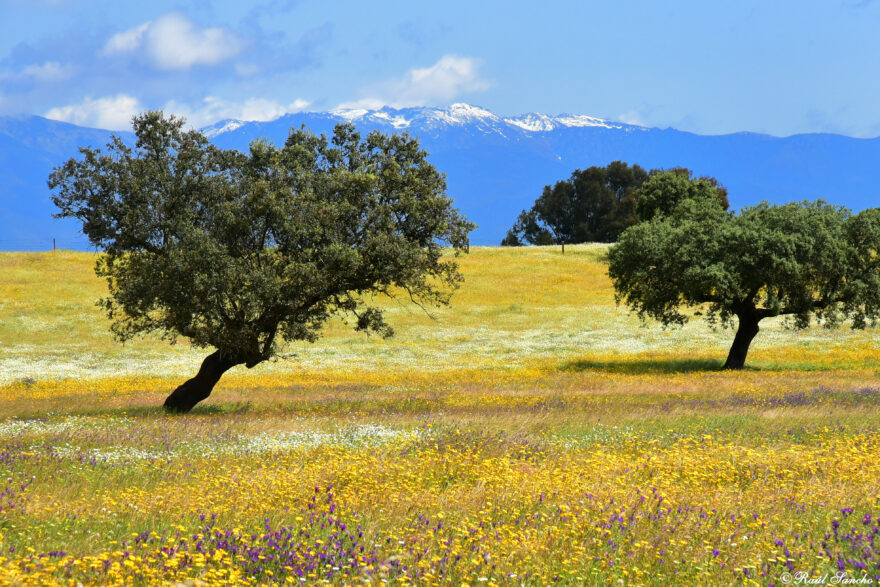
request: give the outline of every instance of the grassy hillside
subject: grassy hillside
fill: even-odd
[[[566,250],[477,248],[461,260],[466,281],[449,306],[428,316],[411,306],[387,302],[395,339],[368,338],[334,322],[316,345],[291,345],[289,360],[229,372],[211,398],[187,416],[166,415],[157,408],[170,389],[194,372],[206,351],[146,338],[121,347],[108,336],[104,318],[94,304],[104,287],[93,275],[94,255],[80,253],[0,254],[0,477],[7,480],[0,504],[0,583],[142,584],[176,582],[219,584],[414,582],[420,584],[571,584],[694,585],[778,583],[784,572],[880,574],[880,459],[880,391],[877,386],[878,332],[820,329],[793,333],[777,321],[763,325],[744,373],[719,372],[732,335],[695,321],[679,331],[647,327],[615,305],[602,260],[605,246],[578,246]]]
[[[556,248],[476,248],[460,261],[466,281],[449,308],[433,309],[430,315],[410,304],[382,299],[397,334],[390,341],[357,333],[341,322],[331,322],[320,342],[290,344],[287,359],[261,365],[250,371],[237,366],[222,382],[223,389],[318,383],[322,385],[374,384],[391,386],[410,381],[461,384],[472,382],[495,387],[517,382],[538,384],[548,378],[581,379],[610,374],[691,373],[698,375],[715,371],[722,363],[733,335],[732,330],[713,330],[697,319],[681,329],[664,329],[656,324],[643,325],[624,308],[616,307],[603,260],[605,245],[572,246],[563,257]],[[148,338],[123,345],[111,340],[106,319],[94,303],[105,293],[105,285],[92,274],[96,256],[87,253],[57,252],[53,253],[0,253],[0,386],[16,390],[24,385],[35,395],[45,385],[64,380],[67,393],[113,387],[117,393],[167,390],[183,377],[192,376],[207,351]],[[818,326],[802,333],[786,328],[782,320],[766,320],[748,359],[753,372],[744,377],[769,376],[774,372],[853,371],[852,376],[872,376],[880,355],[876,331],[827,330]]]

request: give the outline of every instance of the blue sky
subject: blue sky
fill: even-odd
[[[865,138],[880,134],[880,0],[723,2],[581,1],[510,2],[452,1],[439,2],[270,0],[259,2],[52,0],[0,0],[0,114],[36,114],[102,128],[124,128],[133,112],[159,107],[185,115],[198,126],[224,118],[269,119],[289,111],[353,107],[437,105],[469,101],[504,116],[529,112],[586,114],[651,126],[670,126],[703,134],[755,131],[782,136],[805,132],[832,132]]]

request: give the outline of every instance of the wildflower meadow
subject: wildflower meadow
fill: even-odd
[[[743,372],[720,371],[734,333],[694,320],[675,330],[643,323],[615,303],[602,244],[565,247],[474,248],[460,260],[464,281],[449,307],[428,310],[388,300],[388,320],[397,333],[389,339],[355,333],[343,324],[331,323],[316,343],[291,343],[279,361],[228,371],[209,399],[184,416],[164,413],[161,400],[195,370],[205,350],[151,338],[116,344],[96,303],[106,287],[92,272],[97,256],[87,253],[0,253],[0,513],[0,585],[267,585],[713,585],[880,584],[880,348],[876,330],[791,330],[782,318],[763,321]]]

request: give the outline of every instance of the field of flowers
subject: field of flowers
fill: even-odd
[[[205,351],[145,338],[123,347],[113,342],[94,302],[104,287],[90,272],[96,258],[85,253],[0,254],[0,584],[204,584],[705,585],[880,584],[880,350],[876,331],[788,331],[781,322],[763,324],[744,373],[718,372],[733,334],[694,322],[677,331],[643,326],[614,303],[598,245],[567,248],[475,249],[462,262],[466,280],[451,306],[431,313],[388,301],[395,339],[366,338],[334,323],[317,344],[292,346],[287,360],[228,372],[211,398],[187,416],[165,415],[158,407],[172,387],[194,372]]]

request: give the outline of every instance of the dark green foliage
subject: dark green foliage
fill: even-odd
[[[850,277],[847,282],[844,299],[845,311],[847,315],[852,315],[854,327],[863,328],[869,324],[875,324],[880,316],[880,208],[865,209],[851,218],[846,227],[846,236],[850,246],[848,264],[850,268]]]
[[[536,200],[532,208],[522,212],[502,243],[505,247],[526,243],[537,245],[614,241],[622,230],[636,222],[635,211],[636,191],[647,178],[649,174],[637,165],[631,167],[624,162],[616,161],[605,167],[593,167],[583,170],[576,170],[569,179],[544,188],[542,195]]]
[[[764,317],[791,315],[793,327],[804,328],[814,319],[831,327],[851,316],[855,327],[862,327],[880,317],[880,299],[877,295],[880,241],[880,213],[874,209],[853,217],[848,210],[819,201],[776,205],[764,204],[744,209],[737,215],[727,212],[721,199],[699,195],[695,198],[683,197],[673,207],[623,232],[618,243],[609,250],[609,272],[618,299],[644,318],[651,317],[666,325],[684,323],[688,318],[681,308],[695,308],[712,322],[729,322],[735,315],[739,328],[726,367],[742,368],[749,345]]]
[[[652,170],[649,177],[640,187],[637,194],[636,215],[640,221],[649,220],[659,214],[670,214],[682,200],[717,199],[725,211],[729,206],[727,195],[727,191],[715,178],[704,176],[697,179],[693,178],[690,170],[680,167],[666,170]]]
[[[112,321],[112,331],[122,341],[141,333],[156,332],[172,340],[182,335],[198,346],[218,348],[225,369],[229,363],[251,367],[275,355],[283,341],[314,340],[328,317],[340,313],[352,316],[355,329],[391,335],[381,309],[370,303],[371,294],[403,295],[420,304],[445,304],[462,279],[453,257],[466,248],[470,224],[445,196],[445,179],[428,161],[414,138],[373,132],[363,139],[350,124],[337,126],[331,141],[302,129],[293,131],[282,148],[256,141],[248,153],[215,148],[200,132],[184,130],[184,120],[152,111],[133,119],[137,142],[133,150],[116,137],[106,150],[81,149],[81,159],[71,159],[53,172],[49,180],[60,217],[79,218],[91,243],[104,250],[96,271],[108,280],[110,295],[102,303]],[[441,243],[451,244],[455,255],[445,255]]]
[[[514,247],[523,246],[524,244],[520,239],[518,233],[513,229],[509,229],[507,233],[500,243],[501,246],[508,247]]]
[[[670,207],[669,197],[665,195],[672,189],[679,193],[680,184],[694,183],[693,189],[682,191],[691,197],[703,191],[720,194],[726,208],[726,191],[712,178],[691,179],[689,170],[681,168],[666,171],[654,170],[649,173],[637,165],[630,166],[622,161],[615,161],[605,167],[593,167],[583,170],[576,170],[569,179],[544,188],[542,195],[537,199],[531,209],[522,212],[502,242],[502,246],[518,246],[526,243],[540,245],[592,242],[615,242],[622,231],[640,220],[639,204],[646,185],[652,185],[649,198],[654,202],[644,207],[643,213],[653,215],[654,208]]]
[[[542,226],[539,222],[537,213],[534,209],[521,212],[514,225],[508,232],[502,242],[502,246],[522,246],[525,242],[536,245],[550,245],[557,242],[550,230]]]
[[[591,167],[585,170],[576,170],[569,179],[544,188],[543,192],[531,209],[522,212],[502,242],[501,246],[542,245],[593,242],[614,242],[624,230],[640,221],[649,219],[658,214],[669,214],[682,199],[717,199],[724,209],[728,208],[727,191],[715,178],[707,177],[693,178],[691,171],[685,168],[646,171],[637,165],[630,166],[622,161],[616,161],[605,167]]]

